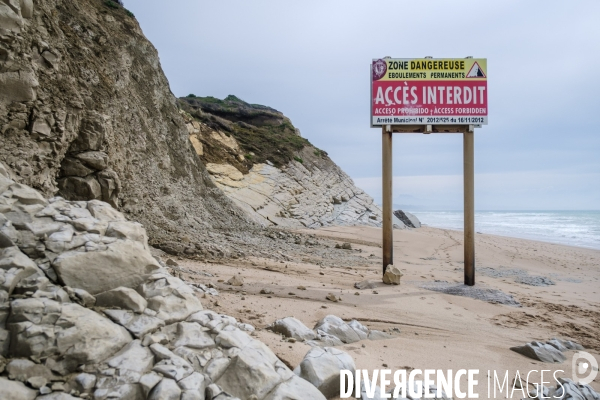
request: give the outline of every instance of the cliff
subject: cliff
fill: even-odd
[[[217,186],[253,220],[264,226],[297,227],[318,227],[332,225],[381,225],[381,211],[370,196],[355,186],[351,178],[331,160],[326,152],[315,147],[306,139],[302,137],[291,121],[280,112],[269,107],[247,103],[232,95],[222,100],[211,97],[198,97],[192,95],[178,100],[194,149],[205,164],[210,175]],[[397,227],[405,226],[398,219]]]
[[[178,102],[171,92],[156,50],[144,36],[134,16],[119,4],[108,0],[84,0],[76,2],[61,0],[1,0],[0,6],[0,161],[6,164],[13,180],[39,190],[46,198],[58,195],[72,201],[102,200],[117,208],[129,218],[146,225],[150,244],[173,254],[206,257],[239,257],[260,252],[271,245],[262,226],[315,227],[332,224],[379,224],[381,214],[370,197],[354,186],[350,178],[328,158],[327,153],[312,146],[282,113],[268,107],[248,104],[232,96],[224,101],[212,98],[187,98]]]
[[[147,226],[151,244],[176,253],[226,255],[237,254],[218,233],[224,230],[251,230],[254,226],[237,207],[215,186],[188,139],[189,135],[161,67],[157,51],[145,37],[133,15],[115,2],[96,0],[67,1],[63,0],[3,0],[0,4],[0,160],[6,164],[15,180],[40,190],[46,197],[60,195],[69,200],[103,200],[120,209],[126,216]]]

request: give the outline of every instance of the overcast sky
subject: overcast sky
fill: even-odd
[[[248,102],[267,105],[282,111],[315,146],[323,149],[364,189],[378,201],[381,197],[381,130],[369,128],[369,66],[372,59],[387,56],[398,58],[431,56],[435,58],[475,56],[488,59],[489,125],[475,131],[476,208],[480,210],[525,210],[600,209],[600,0],[579,1],[480,1],[304,1],[300,2],[274,1],[125,0],[125,6],[134,13],[145,33],[159,51],[161,63],[175,96],[195,95],[223,98],[231,93]],[[394,203],[412,208],[460,209],[462,205],[462,136],[457,134],[417,135],[394,134]]]

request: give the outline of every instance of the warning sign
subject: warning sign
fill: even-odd
[[[487,124],[488,108],[487,81],[487,60],[470,58],[454,59],[396,59],[387,58],[373,60],[371,68],[371,126],[392,125],[482,125]]]
[[[486,76],[477,62],[475,62],[471,68],[469,72],[466,77],[469,78],[486,78]]]

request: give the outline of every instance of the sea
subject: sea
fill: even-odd
[[[476,232],[548,242],[595,249],[600,249],[600,211],[475,211],[475,226]],[[413,211],[407,210],[418,217],[421,223],[433,227],[457,230],[463,230],[463,211]]]

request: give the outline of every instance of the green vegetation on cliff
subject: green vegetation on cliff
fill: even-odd
[[[278,167],[282,166],[295,159],[300,158],[296,155],[307,146],[313,148],[314,153],[326,158],[327,153],[313,147],[307,139],[301,137],[299,132],[293,125],[291,121],[280,112],[272,108],[256,104],[249,104],[233,95],[229,95],[223,100],[212,97],[199,97],[191,95],[179,99],[178,104],[180,108],[198,120],[206,124],[211,128],[222,132],[228,136],[233,136],[241,147],[245,155],[244,166],[241,170],[249,170],[254,163],[264,163],[268,160]],[[206,149],[210,153],[212,149]]]

